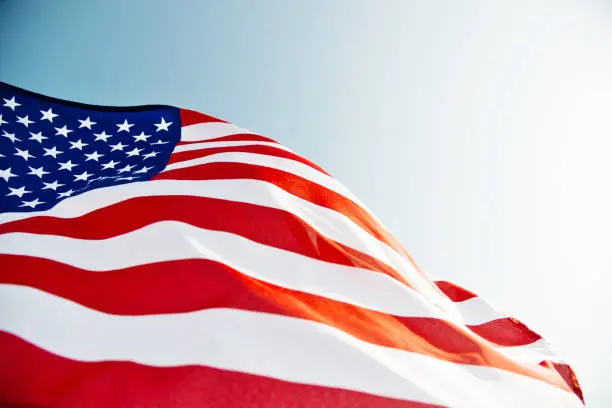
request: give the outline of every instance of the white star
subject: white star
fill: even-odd
[[[61,128],[55,128],[56,132],[56,135],[61,135],[67,138],[69,133],[73,132],[72,130],[68,129],[66,125],[65,125]]]
[[[40,111],[42,114],[43,115],[40,120],[48,120],[49,122],[53,122],[53,119],[58,116],[57,114],[53,113],[52,109],[50,108],[46,111],[40,110]]]
[[[4,102],[3,106],[11,108],[11,110],[13,110],[14,111],[17,106],[21,106],[21,104],[20,104],[15,101],[15,97],[14,97],[10,99],[3,98]]]
[[[58,194],[58,198],[68,197],[72,195],[74,192],[71,188],[70,190]]]
[[[85,154],[86,158],[87,157],[86,161],[93,160],[98,161],[100,157],[104,156],[103,154],[99,154],[97,151],[93,151],[95,152],[89,154]]]
[[[69,142],[71,145],[70,150],[73,149],[77,149],[82,150],[83,148],[83,147],[88,145],[87,143],[83,143],[81,139],[77,140],[79,141],[73,142]]]
[[[152,151],[151,153],[148,153],[143,156],[143,160],[146,159],[150,158],[155,157],[160,153],[156,151]]]
[[[118,174],[120,174],[126,172],[130,172],[133,167],[135,167],[135,165],[126,165],[126,166],[120,169],[119,168]]]
[[[17,116],[17,122],[22,124],[27,127],[29,127],[29,124],[31,124],[35,122],[30,120],[29,119],[28,115],[22,116],[24,117]]]
[[[8,122],[3,120],[2,115],[1,113],[0,116],[0,125],[7,124]]]
[[[36,169],[30,166],[28,166],[30,170],[30,172],[26,174],[35,175],[42,179],[43,175],[48,174],[50,173],[45,171],[44,171],[43,167],[36,168]]]
[[[118,164],[120,163],[113,160],[110,161],[104,164],[102,164],[102,168],[103,170],[111,168],[112,170]]]
[[[22,157],[23,159],[27,161],[30,158],[35,158],[35,156],[31,155],[28,150],[22,150],[16,147],[17,153],[13,154]]]
[[[169,143],[170,142],[159,140],[151,144],[154,145],[160,145]]]
[[[129,124],[127,120],[127,119],[122,123],[124,124],[117,124],[115,125],[119,127],[118,128],[117,132],[124,131],[128,132],[129,133],[131,127],[135,125],[131,124]]]
[[[25,190],[25,186],[23,186],[19,188],[15,188],[7,187],[12,191],[6,196],[12,196],[12,195],[16,196],[20,198],[25,194],[31,193],[31,191]]]
[[[108,137],[112,137],[112,135],[106,134],[105,131],[100,132],[102,133],[95,134],[94,132],[94,136],[96,136],[95,141],[101,140],[105,142],[107,142]]]
[[[58,149],[54,146],[52,149],[42,148],[46,151],[45,152],[44,156],[52,156],[53,158],[57,158],[57,155],[63,153],[62,151],[56,150]]]
[[[156,132],[158,132],[161,130],[163,130],[168,131],[168,127],[174,122],[165,122],[165,120],[162,116],[161,121],[159,124],[153,124],[157,127]]]
[[[153,166],[149,167],[145,166],[142,166],[144,167],[134,172],[136,174],[145,173],[149,171],[149,170],[153,168]]]
[[[22,207],[26,207],[35,208],[37,205],[45,203],[45,202],[40,201],[37,197],[35,200],[29,201],[22,201],[22,205],[19,206]]]
[[[140,155],[140,151],[144,150],[142,149],[134,148],[134,149],[126,153],[128,157],[136,156]]]
[[[128,180],[130,181],[134,179],[136,177],[130,176],[126,177],[119,177],[115,178],[119,181],[120,180]]]
[[[44,182],[42,183],[46,186],[42,188],[42,190],[49,189],[56,191],[56,189],[62,186],[64,186],[64,184],[60,184],[57,180],[52,183],[48,183]]]
[[[93,175],[86,172],[88,171],[86,171],[79,175],[75,175],[74,177],[75,177],[74,181],[82,180],[83,181],[87,181],[87,179]]]
[[[78,120],[80,123],[79,128],[85,127],[91,130],[91,126],[96,124],[98,122],[94,122],[90,120],[90,117],[88,117],[84,120]]]
[[[41,134],[43,133],[41,132],[36,133],[30,132],[29,132],[31,136],[29,139],[30,140],[35,140],[39,142],[40,144],[45,139],[49,139]]]
[[[115,145],[110,145],[112,148],[111,152],[116,150],[120,150],[123,151],[123,148],[127,146],[128,145],[123,145],[122,142],[120,142]]]
[[[65,170],[72,171],[72,168],[76,166],[78,166],[78,164],[73,164],[70,159],[69,161],[62,163],[63,162],[59,162],[60,165],[59,170]]]
[[[27,117],[29,116],[27,115],[23,116],[17,116],[17,122],[20,123],[26,127],[30,126],[30,124],[34,123],[34,121]]]
[[[16,175],[11,172],[11,168],[7,168],[6,170],[0,170],[0,178],[2,178],[6,181],[8,182],[9,178],[12,177],[16,177]]]
[[[134,136],[135,141],[141,141],[146,142],[147,139],[151,137],[151,135],[147,135],[143,132],[140,133],[142,134]]]
[[[8,133],[7,131],[3,130],[3,137],[6,137],[12,141],[13,143],[17,141],[21,141],[21,139],[17,138],[14,133]]]

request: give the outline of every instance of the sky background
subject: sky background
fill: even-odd
[[[351,0],[205,1],[50,1],[0,0],[0,81],[56,97],[94,104],[121,105],[161,103],[196,109],[276,139],[325,168],[357,194],[410,251],[420,265],[435,276],[450,279],[473,290],[543,334],[574,364],[590,407],[612,407],[611,371],[612,361],[612,183],[612,1],[470,1]]]

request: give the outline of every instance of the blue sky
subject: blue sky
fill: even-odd
[[[54,1],[0,0],[0,80],[56,97],[91,103],[120,105],[161,103],[196,109],[277,139],[325,168],[353,190],[400,239],[426,270],[471,288],[547,336],[576,367],[591,407],[611,406],[612,392],[606,381],[612,361],[612,331],[607,324],[612,306],[608,290],[612,283],[612,195],[610,186],[612,139],[612,7],[604,1],[534,1],[530,2],[446,1],[204,1]]]

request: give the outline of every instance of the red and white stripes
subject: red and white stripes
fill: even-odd
[[[516,320],[499,313],[476,295],[447,281],[430,281],[392,236],[351,192],[319,167],[272,140],[202,114],[182,110],[182,137],[163,172],[150,181],[92,190],[65,201],[45,212],[0,214],[0,308],[6,312],[0,313],[0,368],[0,403],[55,407],[162,406],[168,407],[319,406],[350,407],[581,407],[580,390],[569,367],[559,359],[541,337]]]

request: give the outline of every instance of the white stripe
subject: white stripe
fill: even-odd
[[[50,210],[31,213],[10,213],[0,214],[0,224],[15,220],[28,218],[39,215],[66,218],[73,218],[127,199],[142,196],[161,196],[184,195],[215,198],[260,205],[288,211],[308,224],[324,236],[369,255],[394,268],[414,287],[449,313],[457,313],[453,303],[439,293],[427,279],[423,278],[405,258],[361,228],[341,213],[319,206],[288,193],[284,190],[270,183],[254,180],[207,180],[203,181],[165,180],[155,180],[146,182],[126,184],[93,190],[61,202]]]
[[[0,235],[0,253],[31,256],[50,259],[90,271],[108,271],[146,264],[173,260],[198,258],[219,261],[244,274],[279,286],[320,296],[387,313],[408,316],[432,316],[443,317],[441,313],[423,297],[418,295],[411,289],[385,274],[364,269],[325,262],[251,241],[243,237],[225,232],[206,230],[175,221],[164,221],[118,236],[102,240],[79,239],[53,235],[43,235],[17,232]]]
[[[566,363],[565,359],[561,357],[548,341],[544,339],[540,339],[532,343],[514,347],[499,347],[498,350],[510,358],[522,361],[539,363],[545,360]],[[484,323],[497,319],[510,317],[507,313],[501,312],[481,297],[477,296],[466,300],[455,303],[463,320]],[[432,281],[448,281],[429,272],[426,272],[429,277]]]
[[[236,134],[256,134],[248,130],[229,123],[217,122],[207,122],[186,126],[181,128],[181,141],[185,142],[200,141]],[[338,193],[351,199],[361,206],[375,220],[382,225],[379,219],[346,188],[332,179],[332,184],[338,184],[339,189]],[[194,163],[193,165],[202,164],[200,163]],[[268,167],[277,168],[272,166],[266,166]],[[255,165],[260,163],[251,163]],[[301,174],[293,173],[299,175]]]
[[[51,259],[90,271],[105,272],[145,264],[172,260],[201,258],[221,262],[246,275],[286,288],[325,297],[365,308],[403,317],[432,317],[455,323],[466,332],[470,331],[463,324],[479,324],[483,321],[477,316],[475,321],[469,321],[469,314],[462,314],[462,321],[443,313],[433,304],[404,285],[384,274],[359,268],[328,263],[257,243],[230,233],[205,230],[174,221],[167,221],[150,225],[127,234],[104,240],[90,240],[69,238],[61,236],[20,233],[9,233],[0,235],[0,253],[31,256]],[[519,350],[525,346],[511,348],[506,355],[520,357],[521,361],[539,362],[546,359],[559,360],[551,349],[543,343],[535,344],[527,350]],[[463,311],[460,302],[459,313]]]
[[[510,358],[519,362],[523,362],[538,363],[545,360],[561,363],[567,363],[564,359],[560,357],[552,347],[550,343],[544,339],[540,339],[533,343],[521,346],[513,347],[503,347],[497,348],[498,351]]]
[[[187,126],[181,128],[181,141],[187,142],[207,140],[227,136],[238,134],[255,134],[248,130],[229,123],[219,122],[206,122],[204,123],[200,123]]]
[[[494,307],[482,298],[477,296],[463,301],[454,303],[461,317],[461,320],[471,325],[480,325],[495,320],[510,317],[505,313],[497,311]],[[532,343],[520,346],[508,347],[501,347],[497,349],[507,356],[518,361],[538,363],[545,360],[560,362],[565,362],[545,339],[540,339]]]
[[[22,338],[46,350],[69,359],[91,362],[102,361],[130,361],[151,366],[168,367],[187,365],[200,365],[270,377],[297,383],[320,385],[364,392],[387,397],[462,408],[519,407],[556,408],[578,408],[583,406],[576,396],[539,380],[493,368],[455,364],[418,354],[366,343],[332,327],[300,319],[232,309],[216,309],[180,314],[137,316],[117,316],[102,313],[32,288],[12,285],[0,285],[0,301],[3,309],[12,313],[0,313],[0,329]]]
[[[174,153],[212,148],[228,147],[247,146],[257,145],[266,146],[272,147],[291,152],[293,152],[292,150],[278,143],[273,142],[251,141],[227,141],[223,142],[211,142],[193,143],[184,145],[180,145],[176,146],[173,152]]]
[[[331,176],[303,163],[290,159],[283,158],[259,154],[242,152],[229,152],[225,153],[220,153],[200,158],[173,163],[167,166],[162,172],[205,164],[214,163],[238,163],[262,166],[287,172],[300,177],[329,189],[352,201],[364,210],[375,221],[382,226],[380,221],[369,209],[364,203],[360,200],[346,187]]]
[[[419,274],[410,270],[411,265],[384,243],[380,242],[340,213],[318,206],[294,196],[270,183],[251,180],[213,180],[201,181],[157,180],[148,182],[127,184],[94,190],[62,202],[52,209],[36,213],[16,213],[0,215],[0,223],[32,217],[36,215],[64,218],[74,218],[121,201],[140,196],[159,196],[186,195],[216,198],[265,206],[288,211],[310,225],[321,234],[343,244],[370,255],[390,265],[403,274],[412,285],[423,291],[429,290],[429,282],[425,281]],[[460,324],[480,324],[499,317],[483,306],[484,302],[480,299],[454,303],[434,292],[436,296],[426,295],[427,299],[445,311],[445,319]],[[288,282],[266,278],[272,283],[298,290],[302,290],[330,298],[385,312],[402,316],[430,316],[419,309],[401,307],[407,299],[403,293],[397,295],[402,298],[397,304],[399,308],[378,308],[371,300],[351,301],[346,298],[334,296],[333,293],[343,293],[343,289],[349,290],[356,282],[354,273],[350,271],[346,283],[318,291],[296,286]],[[323,275],[314,274],[322,269],[318,269],[311,274],[313,287],[318,283],[328,283]],[[370,287],[370,282],[365,280],[355,286],[354,292],[358,296],[363,287]],[[387,282],[382,282],[379,294],[386,294],[386,288]],[[548,353],[540,358],[534,358],[535,363],[548,358]],[[411,296],[417,296],[422,304],[425,297],[411,292]]]
[[[236,163],[262,166],[287,172],[303,178],[327,188],[353,201],[360,206],[365,209],[365,207],[346,187],[330,176],[308,165],[291,159],[261,154],[242,152],[225,152],[173,163],[166,166],[162,172],[212,163]]]
[[[482,324],[494,320],[508,317],[507,315],[499,312],[483,299],[479,297],[475,297],[459,302],[455,302],[455,304],[460,310],[463,318],[475,325]]]

